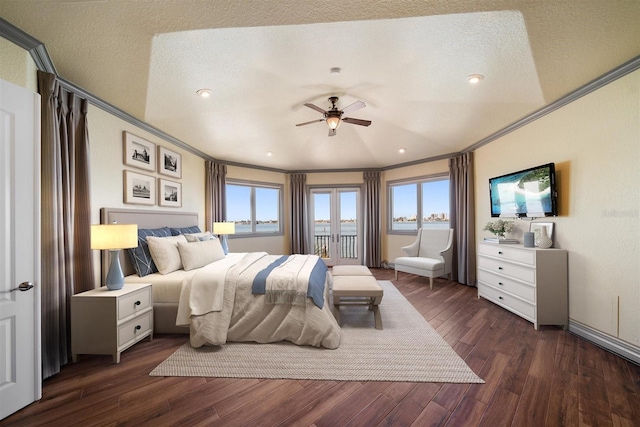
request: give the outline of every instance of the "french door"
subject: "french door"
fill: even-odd
[[[310,246],[315,254],[320,256],[328,266],[344,264],[361,264],[362,258],[362,225],[360,219],[360,188],[353,187],[337,188],[311,188],[310,193],[310,234],[312,241]]]

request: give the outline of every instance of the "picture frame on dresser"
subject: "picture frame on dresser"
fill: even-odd
[[[531,222],[530,225],[529,231],[534,233],[535,239],[537,239],[544,228],[546,227],[547,235],[549,238],[553,240],[554,222]]]
[[[125,204],[150,205],[156,205],[156,178],[148,175],[134,172],[128,170],[124,170],[124,174],[123,181],[124,187],[123,191],[124,195],[123,200]]]
[[[161,146],[158,146],[158,172],[163,175],[169,176],[175,178],[180,179],[182,174],[182,162],[181,155],[178,153]]]
[[[182,207],[182,187],[181,183],[164,179],[162,178],[158,178],[158,205],[165,207]]]
[[[123,162],[125,165],[153,172],[156,170],[156,145],[153,143],[123,130]]]

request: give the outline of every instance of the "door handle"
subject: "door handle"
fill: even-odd
[[[33,288],[34,287],[32,283],[30,282],[22,282],[22,283],[17,286],[19,287],[14,288],[9,290],[9,292],[20,291],[22,292],[27,291]]]

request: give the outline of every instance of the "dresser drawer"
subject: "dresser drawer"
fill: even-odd
[[[484,270],[478,270],[478,281],[522,298],[534,304],[535,304],[535,287],[518,282],[506,277],[497,275]]]
[[[535,269],[513,264],[507,261],[503,261],[480,256],[478,259],[478,268],[487,270],[496,274],[513,278],[534,285],[536,276]]]
[[[535,322],[535,306],[528,303],[491,287],[478,283],[478,295],[483,297],[533,322]]]
[[[131,320],[118,327],[118,347],[119,347],[139,337],[146,335],[151,330],[153,311],[149,310],[147,313],[143,314],[138,317]]]
[[[118,320],[124,319],[134,314],[145,310],[151,306],[151,287],[149,286],[145,288],[128,294],[118,299]]]
[[[535,251],[510,247],[507,245],[480,243],[478,248],[479,254],[521,263],[533,266],[535,265]]]

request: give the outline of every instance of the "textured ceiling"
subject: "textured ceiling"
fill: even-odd
[[[0,0],[0,16],[46,44],[59,75],[106,101],[212,157],[223,160],[285,170],[379,168],[458,152],[640,54],[640,1],[615,0],[515,1],[315,1],[77,0]],[[325,122],[296,128],[295,124],[321,118],[319,113],[302,105],[307,101],[328,110],[330,95],[340,96],[339,109],[359,99],[368,105],[348,116],[373,121],[369,128],[342,123],[335,137],[328,137]],[[476,72],[486,77],[479,85],[469,85],[465,77]],[[203,100],[194,93],[201,88],[212,89],[212,97]],[[331,67],[341,67],[342,73],[336,77],[328,72]]]

